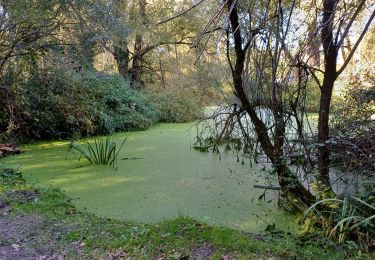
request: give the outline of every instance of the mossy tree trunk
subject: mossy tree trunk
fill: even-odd
[[[114,51],[113,55],[115,60],[116,61],[119,74],[125,78],[128,78],[129,74],[129,61],[130,55],[129,50],[127,46],[127,42],[125,41],[121,41],[119,44],[114,46]]]

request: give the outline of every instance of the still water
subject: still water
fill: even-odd
[[[173,218],[180,215],[186,215],[213,225],[225,226],[241,230],[255,232],[264,230],[268,224],[275,224],[277,228],[292,232],[296,226],[297,217],[277,209],[276,194],[272,191],[267,192],[264,200],[258,200],[264,190],[252,188],[256,184],[265,184],[264,173],[259,166],[250,166],[249,162],[237,162],[237,156],[230,152],[220,156],[210,153],[201,153],[191,148],[195,137],[189,134],[190,124],[160,124],[146,131],[119,133],[113,136],[114,140],[120,144],[124,138],[129,137],[119,155],[119,167],[117,171],[108,166],[94,166],[84,159],[78,160],[79,154],[73,152],[67,153],[68,142],[44,142],[23,147],[24,153],[18,156],[8,157],[4,161],[18,165],[28,181],[42,187],[59,187],[71,197],[76,206],[103,217],[149,223]]]

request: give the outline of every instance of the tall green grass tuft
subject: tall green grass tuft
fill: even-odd
[[[367,251],[371,251],[375,249],[375,204],[370,201],[355,197],[349,195],[343,198],[332,198],[320,200],[307,209],[302,219],[303,222],[311,227],[312,225],[317,226],[324,232],[327,237],[334,239],[341,243],[353,244],[355,242],[357,247],[361,247]]]
[[[86,142],[86,144],[80,144],[72,140],[69,146],[68,151],[75,150],[80,153],[79,161],[83,157],[85,158],[92,164],[112,165],[113,168],[117,170],[118,168],[118,157],[119,153],[122,149],[127,139],[126,137],[120,146],[118,147],[111,137],[108,137],[104,139],[95,139],[93,143]]]

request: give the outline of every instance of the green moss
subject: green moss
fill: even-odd
[[[223,255],[235,256],[239,259],[256,259],[274,257],[286,259],[343,259],[351,256],[348,252],[342,250],[335,250],[337,246],[325,242],[317,238],[310,238],[305,241],[299,237],[282,233],[273,234],[269,233],[257,234],[238,231],[227,228],[211,226],[188,217],[180,216],[174,219],[150,224],[144,224],[98,217],[85,211],[80,211],[71,203],[71,199],[58,189],[38,189],[20,180],[21,185],[17,184],[7,186],[0,184],[2,190],[0,202],[7,198],[9,205],[13,210],[9,213],[13,216],[29,214],[41,216],[46,224],[44,228],[46,233],[56,232],[56,227],[64,227],[59,243],[66,246],[79,242],[84,244],[79,256],[81,259],[92,258],[98,258],[109,253],[121,251],[126,252],[130,258],[147,259],[158,256],[165,256],[170,258],[183,257],[191,257],[197,248],[207,245],[212,248],[212,256],[217,260]],[[34,194],[32,199],[21,201],[12,196],[20,191],[24,194]],[[45,234],[39,232],[39,236]]]
[[[296,225],[297,217],[278,210],[274,193],[268,192],[264,201],[257,201],[263,190],[252,188],[255,183],[264,184],[264,176],[259,168],[251,168],[248,162],[243,165],[237,162],[237,156],[231,153],[221,155],[221,161],[217,154],[196,152],[191,146],[192,140],[187,131],[192,124],[161,124],[146,131],[115,134],[112,138],[120,145],[125,137],[129,137],[120,154],[118,172],[107,166],[94,166],[84,159],[78,161],[79,153],[66,153],[69,142],[45,142],[22,147],[26,151],[21,156],[6,158],[7,162],[18,165],[29,182],[44,188],[52,186],[61,188],[73,199],[73,203],[80,209],[85,209],[102,217],[146,223],[153,223],[183,215],[187,215],[213,225],[230,227],[247,231],[263,231],[268,224],[275,223],[277,228],[292,232]]]

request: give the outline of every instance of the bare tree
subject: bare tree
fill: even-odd
[[[346,6],[341,7],[344,12],[340,12],[339,4],[339,0],[324,0],[323,5],[321,29],[321,40],[324,51],[324,62],[323,81],[320,87],[321,95],[319,113],[318,133],[319,153],[318,163],[319,171],[319,178],[323,185],[329,190],[331,189],[329,174],[330,159],[329,137],[329,120],[331,103],[334,86],[336,80],[343,72],[352,58],[359,45],[370,26],[375,16],[375,10],[373,10],[358,37],[350,52],[339,69],[337,67],[338,52],[343,46],[345,39],[349,38],[349,33],[353,26],[353,24],[365,8],[366,0],[362,0],[356,5],[352,6],[351,10]]]
[[[298,169],[290,164],[295,158],[303,157],[304,163],[302,167],[303,175],[311,181],[315,181],[314,169],[317,161],[319,172],[317,178],[324,186],[325,191],[332,191],[329,176],[329,116],[333,89],[336,79],[345,69],[374,18],[374,10],[370,15],[357,40],[341,67],[336,70],[338,53],[356,20],[364,9],[366,0],[362,0],[356,4],[344,4],[338,8],[338,0],[324,0],[322,10],[316,2],[308,12],[313,12],[312,19],[307,14],[304,21],[297,20],[298,14],[302,9],[303,2],[296,0],[285,3],[281,1],[250,1],[224,0],[202,33],[203,34],[218,23],[223,20],[226,37],[226,50],[228,63],[231,70],[234,93],[240,104],[239,109],[235,103],[231,109],[212,115],[217,130],[213,140],[214,147],[224,139],[230,140],[234,134],[242,133],[242,142],[251,144],[253,153],[258,147],[272,164],[283,194],[289,202],[297,200],[307,205],[314,201],[314,197],[302,183],[297,173]],[[306,130],[306,84],[312,81],[319,85],[321,91],[318,126],[317,131],[310,131],[310,137]],[[320,34],[323,51],[322,59],[317,52],[319,48],[315,39],[312,53],[311,48],[311,38]],[[318,144],[311,140],[311,134],[318,132]],[[320,59],[324,64],[323,69],[313,66],[318,64]],[[321,22],[317,24],[316,14],[321,15]],[[315,147],[318,147],[318,159],[314,155]],[[322,83],[319,74],[323,75]]]

